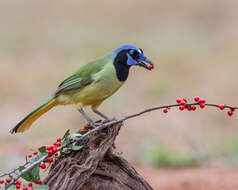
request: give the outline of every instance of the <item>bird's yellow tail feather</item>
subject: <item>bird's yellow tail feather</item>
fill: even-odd
[[[57,100],[54,97],[47,102],[41,106],[39,107],[28,115],[13,128],[10,132],[12,133],[16,133],[23,132],[27,130],[31,127],[32,123],[45,113],[58,104]]]

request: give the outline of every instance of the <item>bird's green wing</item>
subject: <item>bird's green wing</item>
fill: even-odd
[[[103,59],[99,59],[99,60],[94,61],[87,64],[82,67],[77,71],[63,81],[58,87],[55,93],[55,96],[57,96],[62,93],[72,92],[76,90],[79,90],[90,84],[94,81],[94,74],[101,71],[106,63],[107,63],[107,61]]]

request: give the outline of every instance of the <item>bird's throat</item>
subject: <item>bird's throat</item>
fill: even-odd
[[[113,63],[116,71],[117,79],[122,82],[126,81],[128,77],[129,73],[130,66],[127,65],[127,57],[125,53],[125,51],[124,53],[123,51],[119,53],[115,58]]]

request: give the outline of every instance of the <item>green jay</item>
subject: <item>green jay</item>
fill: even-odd
[[[122,45],[110,53],[83,66],[70,76],[63,81],[58,87],[53,97],[48,101],[29,114],[13,128],[10,132],[13,133],[23,132],[29,129],[34,121],[52,108],[58,105],[64,105],[75,104],[79,112],[80,112],[90,125],[95,126],[95,124],[86,114],[82,108],[86,106],[91,106],[93,111],[107,121],[109,118],[102,113],[98,111],[98,108],[102,102],[116,92],[124,83],[127,80],[130,68],[135,65],[140,66],[148,70],[152,70],[154,66],[150,60],[144,56],[142,49],[136,47],[132,45]]]

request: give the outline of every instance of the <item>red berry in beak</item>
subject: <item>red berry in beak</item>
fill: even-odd
[[[150,70],[153,70],[154,68],[154,66],[152,65],[150,65],[148,66]]]

